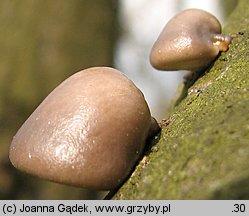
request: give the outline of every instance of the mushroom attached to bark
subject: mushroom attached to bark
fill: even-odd
[[[31,174],[53,181],[70,185],[83,187],[91,189],[112,189],[118,186],[129,174],[136,163],[143,150],[152,123],[156,124],[152,118],[147,104],[141,91],[125,76],[120,72],[114,69],[106,67],[94,67],[78,72],[67,79],[51,92],[31,115],[17,132],[12,141],[9,154],[11,161],[16,168]]]
[[[221,34],[221,25],[215,16],[205,11],[198,9],[188,9],[179,13],[175,16],[167,23],[153,47],[150,54],[150,61],[153,67],[160,70],[188,70],[195,71],[204,68],[212,61],[216,58],[220,51],[226,51],[234,36]]]

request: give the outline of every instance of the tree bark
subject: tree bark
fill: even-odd
[[[162,129],[161,134],[157,141],[136,168],[132,175],[119,190],[112,199],[249,199],[249,88],[249,16],[249,7],[248,0],[241,0],[229,19],[227,25],[223,31],[228,34],[234,34],[238,33],[239,37],[234,39],[229,49],[226,53],[222,53],[212,67],[188,89],[187,95],[169,114],[170,123]]]

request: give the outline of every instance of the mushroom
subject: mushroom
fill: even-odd
[[[160,127],[155,128],[155,121],[151,116],[150,111],[142,93],[127,77],[117,70],[107,67],[93,67],[79,72],[68,78],[52,91],[30,116],[21,127],[13,138],[10,148],[9,155],[12,164],[17,168],[27,173],[56,182],[92,189],[107,190],[113,189],[123,182],[133,169],[144,148],[151,126],[155,132]]]
[[[188,9],[179,13],[175,16],[167,23],[153,47],[150,54],[150,62],[153,67],[160,70],[187,70],[196,71],[205,67],[216,58],[220,51],[226,51],[231,41],[236,36],[221,34],[221,25],[217,18],[205,11],[198,9]]]

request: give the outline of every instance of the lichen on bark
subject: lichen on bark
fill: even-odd
[[[249,63],[248,59],[249,39],[249,7],[247,0],[241,0],[229,19],[227,25],[224,30],[225,33],[233,34],[240,33],[239,37],[233,41],[228,52],[221,54],[210,70],[206,71],[205,75],[198,79],[188,90],[188,95],[168,114],[171,120],[170,124],[163,128],[159,139],[144,159],[140,161],[134,172],[131,176],[113,197],[113,199],[249,199],[249,114],[248,110],[249,104]]]

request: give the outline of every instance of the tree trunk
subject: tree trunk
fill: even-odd
[[[139,164],[132,175],[113,197],[115,199],[249,199],[249,82],[249,7],[248,0],[241,0],[239,4],[230,17],[227,25],[224,30],[225,33],[234,34],[239,33],[239,37],[234,39],[229,49],[226,53],[222,53],[212,67],[188,89],[188,94],[169,114],[170,121],[169,125],[163,127],[160,137],[157,142]]]

